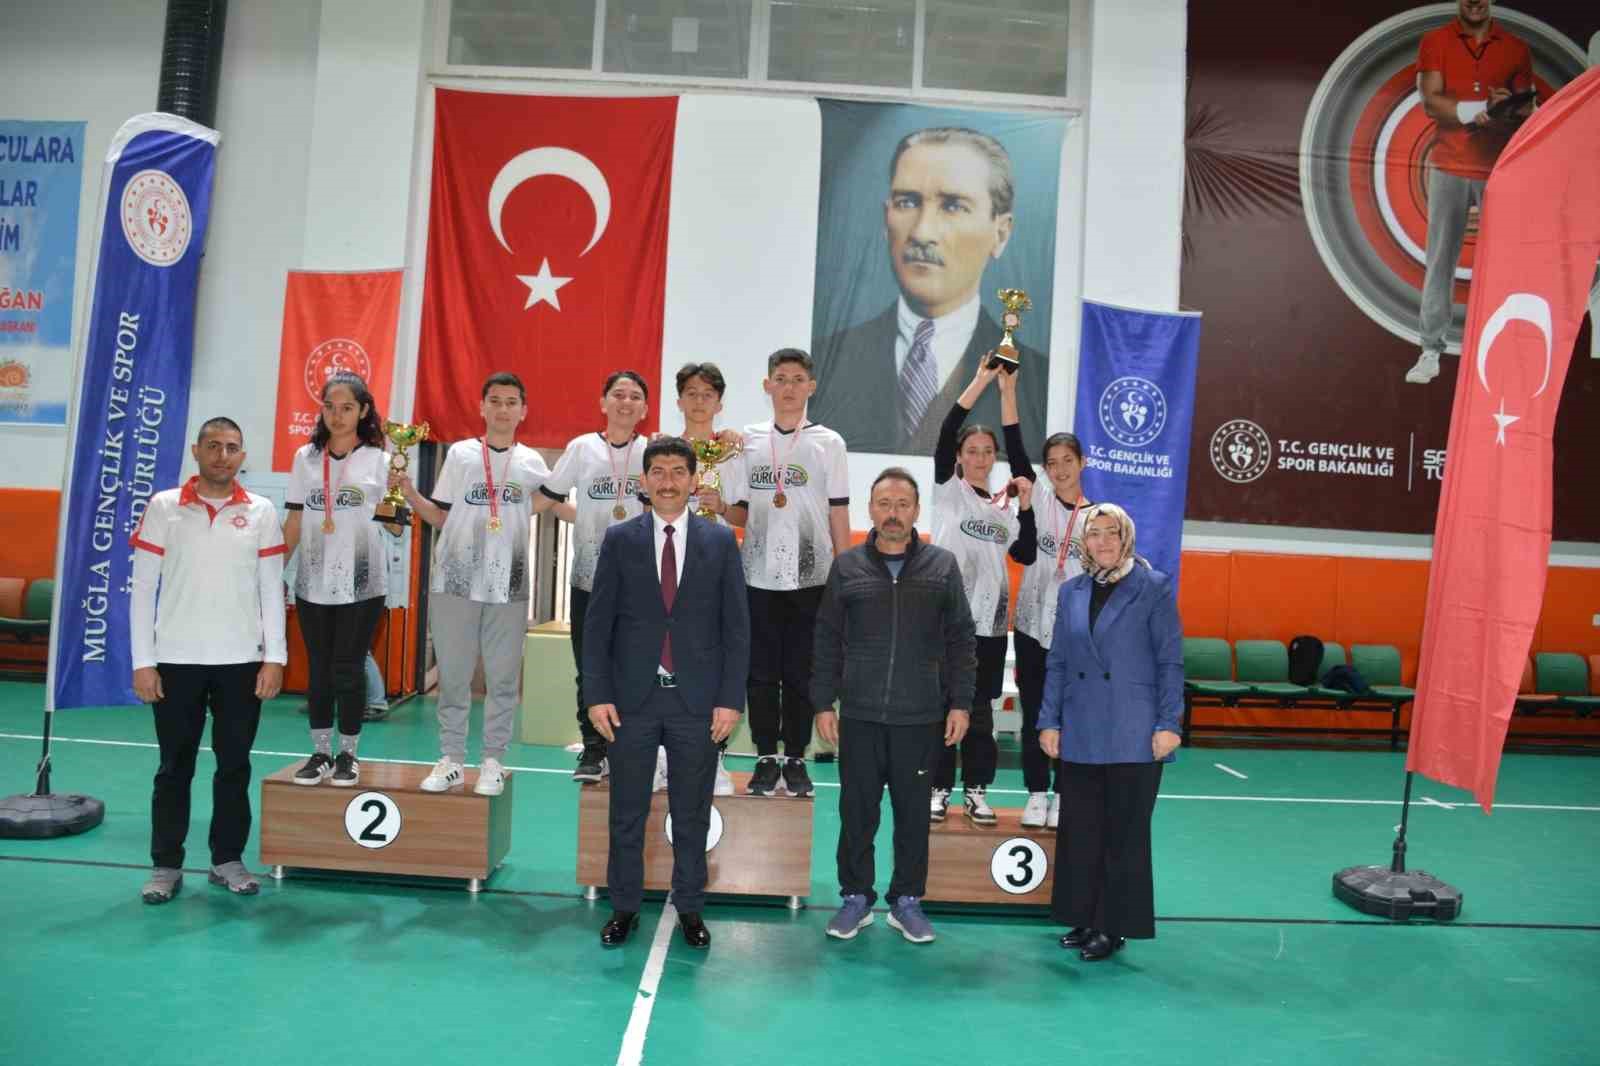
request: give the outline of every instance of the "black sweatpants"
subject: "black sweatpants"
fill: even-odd
[[[993,721],[993,699],[999,696],[1002,689],[1007,638],[1002,636],[976,638],[977,664],[977,681],[968,731],[959,746],[964,787],[988,787],[996,777],[997,753]],[[942,747],[940,760],[934,778],[934,787],[949,790],[954,788],[957,747]]]
[[[161,761],[153,785],[151,855],[154,866],[181,868],[185,858],[184,844],[190,821],[191,785],[209,708],[212,720],[211,745],[217,764],[212,783],[212,814],[209,841],[212,866],[241,859],[251,826],[249,754],[259,726],[261,702],[254,694],[260,662],[224,665],[157,664],[164,695],[152,708]]]
[[[1014,639],[1019,696],[1023,718],[1021,742],[1024,782],[1027,792],[1050,792],[1052,760],[1040,748],[1038,724],[1041,709],[1048,651],[1027,634],[1017,631]],[[1056,771],[1056,792],[1062,792],[1059,764]]]
[[[1059,773],[1062,797],[1056,852],[1056,871],[1051,904],[1053,918],[1064,925],[1093,928],[1112,936],[1143,939],[1154,938],[1153,876],[1151,850],[1151,822],[1164,763],[1089,764],[1062,762]]]
[[[883,788],[888,785],[893,816],[894,866],[885,899],[892,905],[900,896],[922,897],[925,893],[928,871],[931,777],[943,746],[944,720],[921,725],[887,725],[841,716],[838,759],[840,787],[839,811],[841,823],[837,854],[838,875],[842,896],[864,894],[870,903],[876,900],[874,839],[879,829]]]
[[[571,643],[577,671],[576,684],[576,697],[577,703],[576,716],[585,748],[597,748],[604,752],[608,744],[594,727],[588,716],[583,689],[583,631],[591,592],[572,586],[570,590]]]
[[[296,609],[307,657],[309,674],[307,694],[310,728],[315,730],[332,728],[337,706],[339,733],[350,737],[360,733],[367,703],[365,663],[375,631],[385,609],[385,598],[380,596],[347,604],[325,605],[296,598]]]
[[[812,736],[814,709],[809,697],[816,616],[824,588],[818,587],[779,591],[748,587],[751,629],[750,675],[747,688],[750,731],[759,755],[776,755],[781,738],[786,757],[803,758]]]

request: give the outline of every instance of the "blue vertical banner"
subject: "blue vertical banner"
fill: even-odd
[[[71,341],[84,129],[84,122],[0,121],[0,423],[65,426],[73,366]]]
[[[108,150],[101,193],[102,223],[92,280],[92,299],[77,373],[78,393],[61,512],[50,685],[51,708],[134,704],[128,626],[132,562],[129,540],[154,492],[177,485],[185,451],[197,284],[209,211],[218,132],[176,116],[158,113],[133,117],[118,130]]]
[[[1199,313],[1158,313],[1084,301],[1074,427],[1084,449],[1086,468],[1082,477],[1085,495],[1091,501],[1117,503],[1135,520],[1138,553],[1175,578],[1179,574],[1200,326]]]

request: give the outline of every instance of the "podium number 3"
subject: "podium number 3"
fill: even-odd
[[[1048,869],[1048,862],[1043,848],[1031,838],[1019,837],[1006,840],[996,847],[991,857],[991,876],[996,886],[1008,894],[1021,895],[1034,891],[1043,883]]]
[[[388,846],[400,835],[402,819],[398,806],[387,794],[376,792],[364,792],[357,795],[347,804],[344,815],[345,828],[351,840],[362,848],[379,849]]]

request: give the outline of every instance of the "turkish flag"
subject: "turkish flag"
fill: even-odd
[[[670,186],[677,98],[589,98],[468,92],[438,89],[425,287],[418,355],[416,418],[429,420],[435,439],[446,441],[482,434],[481,385],[493,371],[515,371],[527,386],[530,412],[519,435],[530,446],[557,447],[602,423],[599,402],[605,376],[617,368],[637,370],[658,394],[664,307]]]
[[[335,372],[350,371],[365,380],[381,416],[387,411],[390,394],[403,271],[397,269],[371,272],[288,272],[280,348],[277,414],[274,424],[272,470],[289,471],[295,452],[312,438],[321,406],[320,392],[325,381]]]
[[[1541,608],[1551,538],[1553,429],[1563,386],[1600,252],[1600,69],[1589,69],[1537,110],[1510,141],[1489,178],[1482,212],[1438,513],[1407,768],[1471,791],[1486,811],[1490,808],[1508,723]]]

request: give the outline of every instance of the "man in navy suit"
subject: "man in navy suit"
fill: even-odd
[[[643,890],[643,852],[658,746],[666,747],[670,767],[668,794],[674,845],[672,900],[687,944],[707,948],[711,939],[701,917],[707,873],[705,857],[719,742],[734,731],[742,711],[751,649],[747,597],[739,551],[731,531],[686,511],[695,478],[696,456],[689,442],[672,436],[652,442],[644,452],[645,485],[653,510],[608,529],[602,543],[584,627],[583,690],[594,702],[587,708],[590,720],[611,747],[608,884],[614,913],[601,932],[602,944],[621,945],[637,925]]]

